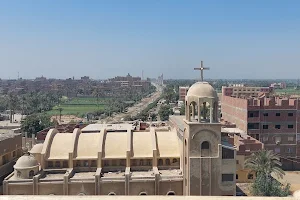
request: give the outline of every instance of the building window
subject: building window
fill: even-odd
[[[177,159],[174,158],[172,162],[175,163],[177,162]]]
[[[116,195],[116,193],[112,192],[111,192],[107,195]]]
[[[152,163],[151,159],[147,159],[146,161],[146,165],[149,166],[153,165],[152,164]]]
[[[294,141],[294,137],[288,137],[288,141]]]
[[[268,125],[263,125],[263,129],[268,129]]]
[[[139,161],[139,165],[141,166],[145,165],[143,163],[143,160],[141,158]]]
[[[68,168],[68,161],[63,161],[63,168]]]
[[[286,151],[286,153],[292,153],[292,149],[291,148],[287,148]]]
[[[263,141],[265,141],[263,142],[268,141],[268,136],[263,136]]]
[[[280,153],[280,148],[278,147],[274,149],[275,154],[276,153]]]
[[[239,160],[236,160],[236,164],[239,164]]]
[[[259,123],[248,123],[248,129],[250,130],[255,129],[259,129]]]
[[[187,164],[187,157],[185,157],[185,164]]]
[[[166,159],[166,165],[170,165],[170,159]]]
[[[19,171],[17,171],[17,177],[20,178],[21,176],[21,172]]]
[[[91,163],[91,167],[97,167],[97,165],[96,160],[92,160]]]
[[[202,149],[209,149],[209,142],[205,141],[203,143],[202,141],[201,148]]]
[[[34,171],[32,170],[30,171],[29,172],[29,178],[33,178],[34,174]]]
[[[289,130],[290,129],[293,129],[293,125],[288,125]]]
[[[236,180],[238,180],[238,174],[236,174]]]
[[[161,159],[158,160],[158,165],[161,166],[163,165],[163,160]]]
[[[147,195],[147,193],[146,192],[142,192],[138,195]]]
[[[176,195],[174,191],[170,191],[166,194],[169,195]]]
[[[55,163],[55,167],[58,168],[60,168],[60,161],[56,161]]]
[[[291,116],[289,117],[293,116],[293,113],[288,113],[288,116]]]
[[[81,161],[79,160],[77,161],[76,162],[76,167],[80,167],[81,165]]]
[[[276,130],[277,129],[280,129],[281,127],[281,125],[275,125]]]
[[[89,163],[86,159],[84,162],[84,167],[89,167]]]
[[[233,150],[222,147],[222,159],[234,159],[234,151]]]
[[[131,159],[131,164],[132,166],[136,166],[136,160],[134,158],[132,161]]]
[[[253,179],[253,174],[248,174],[247,178],[251,180]]]
[[[224,182],[233,181],[234,179],[234,174],[222,174],[222,182]]]
[[[104,160],[104,166],[109,166],[109,160]]]
[[[276,113],[276,116],[280,116],[280,113]]]
[[[13,157],[16,157],[16,151],[13,151]]]
[[[266,116],[264,117],[268,116],[268,113],[263,113],[263,116]]]
[[[48,167],[51,168],[53,167],[53,162],[52,161],[48,161]]]

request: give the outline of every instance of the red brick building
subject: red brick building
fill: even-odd
[[[185,101],[185,97],[187,94],[189,87],[188,86],[186,87],[181,87],[183,86],[179,87],[179,101]]]
[[[300,130],[300,101],[296,99],[288,98],[271,97],[271,98],[264,97],[260,98],[249,98],[245,99],[241,98],[236,98],[227,96],[223,96],[221,110],[223,120],[235,123],[237,127],[244,131],[249,135],[263,142],[266,149],[272,150],[285,158],[293,158],[300,157],[300,135],[298,130]]]

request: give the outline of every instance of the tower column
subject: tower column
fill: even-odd
[[[192,119],[195,119],[195,104],[193,102],[191,106],[192,112]]]
[[[213,105],[211,105],[210,108],[210,123],[213,123],[214,119],[213,118]]]

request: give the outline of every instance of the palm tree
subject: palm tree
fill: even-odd
[[[282,178],[285,173],[284,172],[281,168],[282,164],[281,165],[280,159],[277,154],[274,154],[274,152],[270,150],[267,150],[263,149],[252,154],[245,162],[245,167],[251,170],[257,174],[257,175],[270,176],[272,172],[273,173],[279,177]]]

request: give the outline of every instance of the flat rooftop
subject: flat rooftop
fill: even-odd
[[[182,176],[183,174],[181,170],[179,169],[171,169],[169,170],[159,170],[159,172],[161,175],[162,176]]]
[[[59,179],[63,180],[64,176],[64,175],[66,171],[62,171],[56,172],[48,171],[46,172],[41,176],[40,180],[55,180]]]
[[[74,175],[69,179],[88,179],[86,178],[90,179],[94,179],[95,175],[95,172],[75,172]]]
[[[125,172],[123,171],[120,171],[116,172],[110,172],[104,173],[103,172],[102,177],[107,178],[116,178],[125,177]]]
[[[148,171],[132,171],[131,173],[131,177],[134,178],[142,178],[151,177],[155,177],[155,175],[153,171],[154,170],[150,170]]]
[[[10,130],[4,129],[0,129],[0,141],[2,141],[10,138],[14,138],[16,136],[21,135],[18,133],[19,134],[14,133]]]

